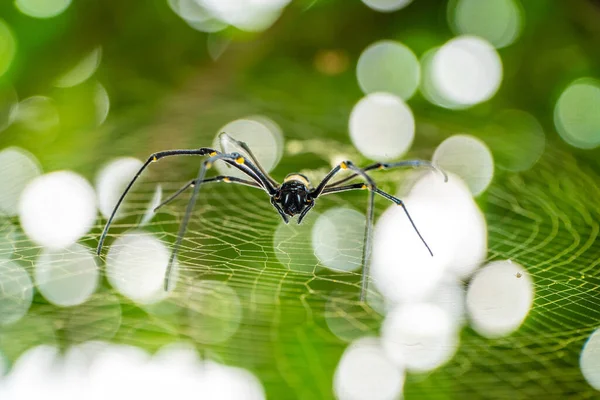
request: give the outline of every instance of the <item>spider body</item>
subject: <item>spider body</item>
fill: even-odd
[[[374,194],[381,196],[403,208],[410,223],[430,254],[434,256],[431,250],[419,232],[402,200],[379,189],[374,181],[367,173],[368,171],[404,167],[418,167],[423,166],[436,169],[430,162],[413,160],[390,163],[375,163],[364,168],[357,167],[350,161],[344,161],[334,167],[314,189],[305,175],[295,173],[289,174],[280,185],[262,167],[247,144],[222,133],[220,139],[222,148],[228,143],[232,143],[245,152],[251,161],[247,160],[242,154],[235,152],[220,152],[211,148],[204,148],[185,150],[168,150],[152,154],[132,179],[118,200],[100,238],[97,249],[97,255],[101,254],[102,247],[112,221],[125,197],[142,172],[152,163],[169,156],[209,156],[202,163],[196,178],[184,186],[158,206],[155,210],[170,202],[189,188],[193,188],[193,193],[188,203],[165,274],[165,291],[169,288],[171,270],[188,224],[201,187],[208,183],[215,182],[235,183],[263,190],[270,197],[270,201],[286,224],[289,218],[298,215],[298,225],[314,206],[317,198],[324,195],[354,190],[369,189],[369,198],[365,231],[365,241],[363,249],[363,267],[360,299],[365,301],[369,272],[369,259],[371,247],[371,233],[374,214]],[[222,161],[244,173],[250,179],[243,179],[231,176],[218,176],[206,179],[206,173],[216,161]],[[348,169],[352,174],[339,180],[331,182],[338,173]],[[364,179],[362,183],[343,184],[357,177]]]
[[[294,173],[287,176],[277,190],[277,192],[274,196],[274,202],[278,205],[285,215],[292,217],[298,214],[303,217],[310,209],[314,203],[314,201],[311,197],[310,189],[310,183],[304,175]],[[286,224],[290,221],[282,215],[282,218]],[[299,218],[297,223],[301,223],[301,218]]]

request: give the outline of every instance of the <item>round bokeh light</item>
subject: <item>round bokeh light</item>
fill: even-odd
[[[106,165],[98,172],[96,180],[96,185],[98,201],[98,207],[102,215],[106,218],[110,216],[117,202],[128,184],[143,165],[142,161],[132,157],[124,157],[113,160]],[[115,220],[121,217],[124,209],[127,208],[122,206],[115,216]]]
[[[588,383],[597,390],[600,390],[600,329],[596,329],[590,336],[586,342],[581,352],[580,361],[579,361],[582,374]]]
[[[430,229],[426,237],[427,242],[431,242],[432,250],[437,258],[444,263],[446,272],[461,279],[468,277],[485,259],[487,255],[487,226],[485,217],[472,197],[469,188],[465,182],[456,175],[449,173],[447,182],[442,179],[439,173],[430,172],[421,177],[413,186],[407,201],[421,205],[430,211],[420,219],[418,227],[422,224],[424,229]]]
[[[423,301],[429,298],[449,274],[455,277],[464,278],[477,268],[485,258],[487,251],[487,228],[484,217],[473,199],[467,186],[456,175],[450,174],[447,183],[439,172],[430,172],[421,177],[414,185],[409,193],[404,199],[404,203],[416,227],[435,256],[432,256],[412,225],[403,209],[392,204],[380,217],[375,227],[373,237],[373,252],[371,260],[371,273],[376,287],[387,300],[393,303]]]
[[[188,289],[186,300],[186,305],[188,320],[188,334],[200,343],[211,344],[220,343],[224,342],[234,335],[238,329],[242,318],[242,309],[240,300],[235,291],[229,286],[222,282],[205,280],[196,283]]]
[[[477,36],[485,39],[497,48],[505,47],[515,42],[521,32],[523,23],[522,18],[522,11],[517,0],[453,0],[448,3],[448,17],[450,26],[456,34],[465,34]]]
[[[442,142],[437,148],[433,156],[432,161],[441,168],[446,171],[454,173],[460,177],[466,182],[474,196],[481,194],[490,184],[494,174],[494,160],[491,152],[484,142],[474,137],[467,135],[454,135]]]
[[[21,319],[27,312],[31,305],[33,297],[33,285],[27,271],[13,261],[2,261],[0,263],[0,275],[2,278],[2,283],[0,286],[0,310],[3,310],[0,314],[0,326],[7,325],[14,323]]]
[[[120,236],[111,246],[107,256],[106,273],[109,282],[118,292],[138,303],[149,304],[157,302],[169,295],[164,289],[164,279],[170,256],[170,253],[165,244],[150,234],[139,231],[133,231]],[[177,265],[174,265],[171,278],[171,289],[175,288]]]
[[[412,111],[404,101],[397,96],[387,93],[372,93],[361,99],[354,107],[351,113],[349,123],[350,136],[354,145],[362,154],[371,159],[385,161],[397,158],[404,154],[412,144],[415,132],[415,123]]]
[[[373,337],[365,337],[355,341],[346,349],[336,369],[334,377],[334,391],[338,400],[355,400],[364,399],[381,400],[396,399],[400,397],[404,385],[405,375],[403,368],[394,365],[382,349],[378,339]]]
[[[15,6],[24,14],[31,17],[43,19],[55,17],[65,11],[71,3],[71,0],[15,0]]]
[[[370,8],[376,11],[383,12],[391,12],[399,10],[405,7],[410,4],[413,0],[362,0],[364,4],[365,4]]]
[[[19,103],[16,115],[16,120],[31,131],[40,132],[48,131],[56,127],[60,122],[59,114],[53,99],[45,96],[33,96],[23,100]]]
[[[97,83],[94,96],[94,104],[96,108],[96,125],[101,125],[106,119],[108,115],[110,108],[110,98],[104,86],[99,83]]]
[[[561,138],[571,145],[579,148],[588,149],[594,148],[600,145],[600,103],[600,81],[595,79],[587,78],[577,80],[569,85],[560,96],[555,106],[554,113],[554,123]]]
[[[19,215],[22,228],[29,238],[35,242],[49,248],[56,249],[65,247],[75,242],[85,234],[93,225],[96,218],[96,201],[94,191],[89,182],[79,175],[69,171],[60,171],[43,175],[30,182],[21,195],[19,205]]]
[[[34,274],[36,285],[42,294],[49,302],[61,306],[73,306],[85,302],[97,288],[99,277],[99,273],[93,253],[90,249],[78,244],[73,244],[67,248],[58,250],[45,249],[36,261]]]
[[[397,365],[404,366],[409,370],[417,372],[427,372],[439,367],[449,360],[457,350],[459,341],[456,327],[451,318],[444,310],[435,305],[423,303],[415,303],[398,306],[387,315],[382,326],[382,344],[386,353]]]
[[[42,171],[37,159],[34,155],[18,147],[10,147],[3,149],[0,153],[0,213],[10,216],[15,216],[18,212],[18,205],[20,197],[24,189],[29,182],[40,175]]]
[[[399,42],[384,40],[372,44],[363,51],[358,61],[356,69],[357,79],[362,91],[366,94],[377,92],[387,92],[392,93],[405,100],[410,99],[415,92],[419,84],[420,78],[420,66],[419,61],[410,48]]]
[[[431,62],[431,83],[435,87],[437,94],[450,104],[455,104],[459,107],[471,106],[488,100],[496,93],[501,84],[503,72],[501,59],[492,45],[483,39],[475,36],[459,36],[447,42],[436,51]]]
[[[94,73],[100,63],[101,53],[101,48],[96,48],[82,59],[74,66],[55,81],[55,86],[63,88],[75,86],[90,78]]]
[[[510,261],[495,261],[480,269],[468,286],[466,303],[468,313],[474,329],[482,335],[491,338],[506,336],[518,329],[531,309],[534,293],[532,280],[526,270],[518,264]]]
[[[281,130],[275,122],[263,116],[251,116],[246,118],[233,121],[222,127],[218,132],[213,142],[213,148],[220,149],[224,152],[238,152],[247,156],[246,152],[235,144],[231,139],[243,142],[247,144],[264,169],[269,172],[277,165],[283,153],[283,135]],[[245,180],[249,177],[235,168],[229,166],[223,162],[218,162],[214,164],[220,174],[237,177]],[[228,135],[220,135],[225,132]]]
[[[362,252],[364,244],[364,229],[366,221],[364,214],[352,209],[339,207],[327,210],[319,216],[312,230],[312,242],[314,253],[322,264],[328,268],[335,271],[354,271],[362,267]]]

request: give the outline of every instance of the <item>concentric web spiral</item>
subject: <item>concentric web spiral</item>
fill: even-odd
[[[9,218],[2,222],[2,258],[6,271],[26,271],[37,286],[35,294],[18,292],[17,296],[32,296],[32,305],[17,322],[4,325],[0,334],[3,357],[14,362],[25,351],[43,343],[63,348],[92,341],[107,341],[136,346],[151,352],[173,342],[191,342],[204,358],[251,370],[272,397],[281,399],[288,392],[299,398],[332,398],[342,355],[349,344],[363,337],[379,337],[388,309],[372,283],[368,303],[359,302],[362,232],[356,233],[366,206],[365,192],[321,198],[315,212],[301,225],[284,225],[262,191],[236,185],[216,184],[203,189],[181,247],[173,292],[167,294],[154,292],[167,258],[185,209],[186,195],[162,208],[149,222],[143,221],[159,183],[164,194],[176,191],[183,183],[184,169],[171,170],[166,163],[155,165],[129,198],[122,216],[111,229],[98,280],[80,304],[61,307],[60,300],[53,299],[52,276],[77,280],[86,273],[69,269],[68,265],[86,263],[104,224],[100,219],[78,245],[54,256],[63,261],[63,273],[50,274],[45,291],[40,285],[39,258],[53,256],[31,242]],[[598,373],[584,369],[582,348],[600,321],[597,267],[600,259],[596,199],[600,198],[599,177],[586,165],[560,150],[550,149],[531,171],[519,173],[499,173],[479,202],[487,222],[488,246],[486,261],[507,260],[521,266],[533,283],[533,304],[520,328],[505,335],[484,335],[471,321],[458,330],[459,339],[446,362],[422,372],[411,369],[401,375],[404,397],[505,398],[516,393],[528,398],[593,398],[596,392],[584,378]],[[314,228],[327,232],[329,222],[344,240],[337,249],[346,271],[334,271],[323,263],[315,244]],[[321,176],[330,168],[322,162],[328,159],[327,144],[310,141],[288,143],[287,154],[311,159],[323,168],[302,171],[311,176]],[[373,174],[386,190],[403,192],[402,184],[413,175],[399,172],[378,172]],[[381,198],[376,201],[377,218],[391,206]],[[467,277],[457,286],[464,293],[474,279]],[[351,148],[337,144],[340,154],[356,156]],[[319,222],[321,215],[335,216],[341,210],[342,218]],[[27,276],[13,276],[12,283],[27,282]],[[452,308],[464,300],[443,300]],[[3,282],[4,293],[17,294]],[[19,298],[4,309],[14,311]]]

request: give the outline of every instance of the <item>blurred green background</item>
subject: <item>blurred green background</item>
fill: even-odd
[[[45,173],[69,168],[93,182],[100,167],[116,156],[146,157],[153,152],[166,149],[211,146],[220,127],[233,120],[258,114],[272,118],[282,129],[287,143],[305,143],[304,152],[286,151],[272,176],[280,180],[291,171],[322,173],[329,169],[330,152],[344,154],[361,166],[370,162],[352,146],[347,128],[351,109],[363,95],[356,78],[356,62],[366,46],[383,39],[396,40],[410,47],[418,57],[455,36],[449,25],[447,1],[417,0],[398,12],[378,13],[356,0],[293,0],[271,26],[258,32],[247,32],[230,26],[212,34],[193,29],[162,0],[75,1],[56,17],[43,19],[26,16],[10,0],[0,3],[0,21],[9,28],[14,39],[14,57],[8,57],[10,42],[0,43],[0,60],[11,59],[0,79],[1,106],[16,94],[20,100],[39,95],[51,97],[60,122],[52,124],[53,115],[41,117],[41,130],[18,120],[0,132],[0,148],[19,146],[37,156]],[[446,109],[432,104],[418,92],[408,101],[416,120],[416,139],[406,158],[430,158],[435,146],[454,133],[467,133],[485,140],[500,164],[513,154],[510,120],[489,127],[503,110],[516,109],[532,114],[544,129],[546,143],[544,153],[534,167],[517,173],[499,167],[488,191],[476,199],[488,222],[488,259],[510,259],[523,265],[534,279],[535,305],[519,331],[502,339],[484,339],[467,326],[461,332],[461,345],[452,360],[432,373],[407,375],[403,397],[436,399],[491,398],[597,399],[599,393],[586,382],[579,367],[580,349],[600,323],[598,220],[600,216],[600,150],[570,147],[557,133],[554,116],[556,101],[570,83],[582,77],[600,78],[600,2],[593,0],[557,1],[522,0],[522,31],[515,43],[498,50],[504,70],[501,86],[492,99],[467,109]],[[268,398],[332,398],[333,372],[348,342],[331,333],[326,319],[332,299],[343,298],[333,316],[350,338],[377,334],[383,317],[366,305],[356,302],[360,274],[315,273],[282,265],[271,242],[280,219],[266,197],[249,189],[224,185],[203,192],[181,254],[187,268],[180,290],[198,277],[223,281],[236,290],[242,306],[242,324],[226,342],[210,344],[197,338],[182,316],[184,307],[176,298],[152,307],[140,306],[116,293],[105,279],[95,295],[96,304],[63,308],[50,304],[37,292],[28,315],[16,324],[0,327],[0,348],[10,362],[38,343],[56,343],[62,348],[85,340],[100,339],[140,346],[151,351],[176,340],[191,340],[204,356],[251,370],[262,381]],[[126,230],[136,226],[157,181],[169,194],[197,174],[198,160],[184,159],[156,164],[132,197],[131,212],[110,231],[109,242]],[[100,46],[101,60],[92,77],[72,87],[56,87],[55,80]],[[186,200],[174,202],[146,228],[172,243]],[[20,235],[13,259],[30,269],[41,249]],[[315,263],[301,251],[310,247],[310,239],[299,232],[293,247],[282,251],[293,255],[291,264]],[[366,197],[355,194],[322,200],[321,211],[338,204],[364,210]],[[105,331],[116,296],[122,310],[117,332]],[[94,248],[105,221],[100,219],[82,242]],[[400,174],[377,175],[385,189],[394,190]],[[108,97],[111,106],[105,121],[99,116],[98,99]],[[218,320],[203,322],[213,330],[228,329]],[[389,205],[378,201],[376,216]],[[18,228],[18,217],[9,222]]]

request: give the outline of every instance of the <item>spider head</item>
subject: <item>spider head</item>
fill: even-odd
[[[309,195],[310,191],[309,188],[310,184],[308,180],[305,176],[298,174],[290,174],[285,178],[284,182],[280,187],[277,194],[275,196],[275,201],[281,206],[281,210],[288,216],[293,216],[297,214],[303,215],[307,207],[311,205],[313,201]]]

